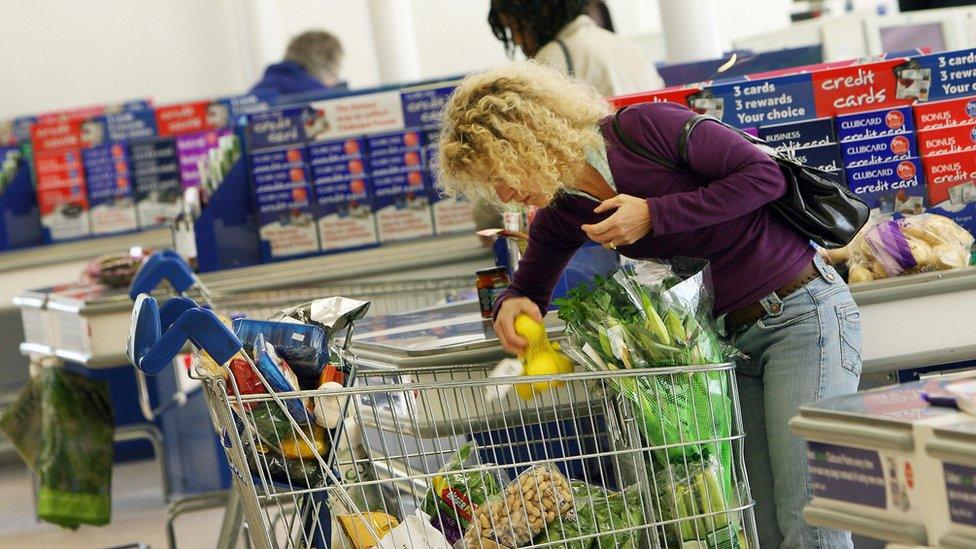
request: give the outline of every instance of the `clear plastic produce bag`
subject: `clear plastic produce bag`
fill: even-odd
[[[476,510],[490,498],[501,492],[504,483],[499,479],[497,471],[489,464],[479,464],[475,443],[467,443],[462,445],[450,460],[438,471],[438,475],[432,478],[421,508],[431,519],[432,524],[452,544],[460,540],[470,524]]]
[[[882,216],[871,221],[846,248],[827,252],[828,260],[832,263],[846,262],[850,269],[849,282],[858,283],[915,273],[934,271],[963,267],[969,264],[974,240],[972,235],[949,218],[933,214],[920,214],[896,219]]]
[[[567,350],[581,364],[594,371],[718,364],[726,361],[730,349],[719,340],[712,315],[713,297],[706,260],[678,259],[668,263],[660,261],[638,261],[619,271],[610,279],[597,278],[593,285],[577,287],[564,299],[558,301],[559,315],[567,324],[566,333],[570,343]],[[732,427],[732,407],[726,375],[721,372],[690,372],[674,374],[619,379],[616,385],[627,406],[640,422],[640,433],[650,445],[670,447],[655,453],[660,464],[718,457],[726,493],[732,493],[731,443],[709,441],[730,438]]]
[[[569,549],[621,548],[632,549],[639,547],[642,531],[637,528],[646,523],[642,498],[639,486],[635,485],[620,492],[611,491],[579,481],[573,480],[571,484],[574,501],[574,510],[564,515],[548,526],[532,543],[538,545],[551,544]]]
[[[42,520],[73,529],[82,524],[103,525],[109,522],[111,514],[111,482],[114,420],[107,383],[86,378],[55,367],[45,367],[32,379],[13,405],[8,408],[0,420],[0,427],[15,446],[23,460],[39,478],[37,513]]]

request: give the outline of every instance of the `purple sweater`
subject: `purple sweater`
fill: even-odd
[[[808,241],[774,216],[766,205],[785,194],[786,184],[777,163],[732,130],[708,121],[697,126],[688,142],[688,163],[692,173],[673,171],[634,154],[615,137],[609,117],[600,122],[610,168],[618,193],[646,198],[652,221],[652,232],[634,244],[617,248],[624,256],[637,259],[683,256],[703,258],[710,260],[715,293],[715,314],[722,314],[750,305],[794,279],[812,260],[815,252]],[[574,195],[562,195],[553,203],[538,212],[531,226],[528,247],[509,288],[496,302],[514,296],[528,297],[544,310],[550,302],[554,286],[574,253],[588,239],[580,226],[600,222],[612,213],[594,214],[595,201]],[[619,118],[624,132],[651,152],[680,164],[676,146],[683,125],[693,112],[672,103],[650,103],[628,108]]]

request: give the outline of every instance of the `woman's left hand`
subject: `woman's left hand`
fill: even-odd
[[[614,249],[619,246],[632,244],[647,235],[651,230],[652,222],[647,202],[643,199],[628,195],[620,194],[601,203],[593,212],[600,213],[617,210],[601,223],[581,226],[589,238],[607,248]]]

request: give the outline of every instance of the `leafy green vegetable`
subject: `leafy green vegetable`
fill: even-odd
[[[501,493],[503,487],[491,470],[486,468],[468,472],[459,472],[465,469],[474,469],[473,459],[475,446],[472,442],[461,446],[452,458],[438,473],[432,480],[430,489],[426,493],[421,509],[433,518],[433,524],[450,539],[459,539],[467,529],[476,509],[492,496]],[[439,517],[447,517],[447,520],[440,521]],[[447,532],[443,529],[460,530]],[[447,524],[449,520],[458,524]]]
[[[598,278],[591,284],[572,289],[565,298],[558,300],[559,317],[565,321],[570,353],[591,370],[614,370],[620,367],[635,368],[674,367],[723,363],[727,359],[726,348],[720,341],[711,320],[711,302],[702,268],[682,279],[672,271],[655,264],[640,272],[623,270],[608,278]],[[677,500],[676,518],[691,517],[704,513],[722,513],[732,493],[731,443],[710,441],[731,436],[732,416],[727,376],[723,373],[698,371],[665,375],[614,378],[611,382],[622,397],[630,403],[644,439],[651,445],[662,449],[655,451],[656,460],[664,467],[715,459],[715,469],[672,488]],[[728,519],[713,518],[678,522],[683,534],[695,531],[712,532],[728,525]]]
[[[645,523],[640,491],[637,484],[621,492],[608,491],[573,479],[571,483],[575,504],[575,513],[569,513],[553,523],[532,542],[538,545],[568,540],[564,546],[571,549],[624,548],[635,548],[639,546],[638,541],[640,530],[630,530]]]

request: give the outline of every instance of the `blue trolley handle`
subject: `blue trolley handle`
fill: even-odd
[[[156,289],[162,281],[166,280],[180,294],[184,294],[191,288],[198,288],[207,305],[212,305],[209,292],[192,270],[180,256],[172,251],[167,250],[154,253],[144,262],[130,285],[129,292],[130,297],[134,302],[140,294],[149,293]]]
[[[178,315],[167,327],[164,332],[160,311],[155,299],[143,293],[138,297],[134,306],[128,351],[130,362],[146,375],[157,375],[179,354],[188,341],[205,351],[219,364],[224,364],[242,349],[243,345],[240,340],[212,311],[196,307],[174,309],[168,312],[168,316]],[[187,302],[181,302],[180,306],[185,306]]]

